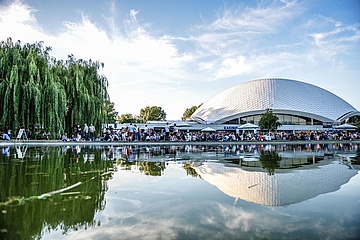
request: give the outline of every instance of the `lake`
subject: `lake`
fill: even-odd
[[[174,145],[127,146],[96,145],[44,146],[15,145],[2,147],[0,158],[0,239],[357,239],[360,234],[360,149],[358,144],[314,144],[286,145],[282,144],[210,145]]]

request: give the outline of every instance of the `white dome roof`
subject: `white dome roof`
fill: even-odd
[[[207,122],[222,122],[238,116],[244,116],[263,113],[267,109],[272,109],[274,113],[281,113],[312,117],[324,121],[335,121],[345,115],[358,111],[348,103],[334,94],[322,88],[306,83],[294,80],[270,78],[271,79],[262,79],[254,80],[236,85],[221,92],[210,99],[197,109],[191,117],[194,119],[201,119]]]

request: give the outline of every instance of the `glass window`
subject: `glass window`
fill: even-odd
[[[292,116],[291,119],[292,124],[295,125],[299,125],[299,117],[295,116]]]
[[[291,116],[287,115],[284,115],[284,123],[282,124],[286,125],[290,125],[291,123]]]
[[[252,123],[257,124],[258,124],[261,118],[261,115],[255,115],[254,118],[254,122]]]
[[[313,122],[314,125],[323,125],[321,121],[314,119]]]
[[[302,125],[306,125],[307,121],[306,123],[306,119],[302,118],[299,118],[299,124]]]
[[[284,119],[283,121],[283,115],[281,114],[276,114],[277,118],[278,116],[278,121],[281,123],[283,123]]]
[[[239,123],[239,119],[237,118],[235,119],[233,119],[228,121],[222,124],[238,124]]]

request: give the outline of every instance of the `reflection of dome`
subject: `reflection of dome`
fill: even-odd
[[[201,178],[213,185],[226,194],[232,197],[254,203],[267,206],[282,206],[301,202],[314,197],[318,195],[338,190],[340,186],[348,182],[350,178],[357,174],[357,170],[351,170],[346,166],[342,166],[331,164],[320,166],[315,168],[307,169],[295,170],[283,173],[275,173],[275,175],[270,175],[266,172],[251,172],[235,167],[229,167],[219,163],[206,162],[199,166],[194,168]]]
[[[191,117],[196,120],[220,124],[233,119],[264,113],[267,108],[272,109],[274,113],[313,118],[325,122],[342,121],[351,116],[359,115],[358,111],[348,103],[334,94],[322,88],[306,83],[294,80],[270,78],[250,81],[233,86],[219,93],[210,99],[197,109]]]

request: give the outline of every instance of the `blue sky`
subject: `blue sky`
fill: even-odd
[[[72,0],[53,1],[43,0],[0,0],[0,41],[10,37],[15,41],[19,40],[23,43],[32,43],[44,40],[44,45],[53,47],[51,55],[59,59],[66,59],[69,54],[74,54],[76,58],[99,60],[105,64],[103,72],[109,80],[109,91],[111,100],[119,114],[130,113],[138,115],[141,108],[148,106],[160,106],[166,111],[168,120],[180,119],[186,108],[203,103],[219,92],[236,84],[259,78],[277,77],[303,81],[326,89],[347,101],[360,111],[359,77],[360,72],[360,0],[339,1],[335,0],[273,1],[189,0],[124,0],[120,1]]]

